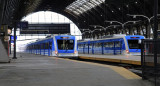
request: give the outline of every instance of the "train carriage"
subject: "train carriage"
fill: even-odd
[[[83,41],[79,41],[78,44],[78,49],[79,53],[86,54],[111,54],[115,55],[120,54],[127,55],[125,54],[130,55],[140,55],[141,53],[141,48],[140,50],[141,46],[140,43],[143,38],[144,40],[144,36],[136,35],[127,35],[129,36],[123,35],[114,35],[112,36],[108,36],[102,39],[93,40]]]
[[[28,45],[27,44],[26,52],[35,54],[46,55],[50,56],[65,57],[78,57],[77,45],[77,41],[75,36],[65,35],[58,35],[56,36],[52,36],[54,37],[44,39],[31,43]]]

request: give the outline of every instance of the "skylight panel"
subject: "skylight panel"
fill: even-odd
[[[75,1],[68,6],[67,6],[65,10],[70,11],[74,11],[73,14],[74,12],[77,16],[78,13],[78,15],[83,13],[99,5],[100,5],[100,4],[105,2],[105,0],[77,0]]]

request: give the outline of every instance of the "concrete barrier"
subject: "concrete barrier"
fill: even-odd
[[[7,45],[9,44],[5,44],[8,42],[3,42],[3,39],[0,39],[0,62],[10,62],[10,60],[8,54],[8,50],[6,45]]]

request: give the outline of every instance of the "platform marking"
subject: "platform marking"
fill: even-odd
[[[86,62],[82,61],[78,61],[66,58],[60,58],[56,57],[56,59],[69,60],[70,61],[83,63],[93,65],[105,67],[107,67],[111,69],[122,76],[123,77],[127,79],[141,79],[141,77],[124,68],[122,67],[113,66],[100,64],[98,63]]]

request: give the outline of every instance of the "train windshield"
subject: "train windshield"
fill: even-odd
[[[61,50],[73,50],[74,48],[74,40],[57,40],[58,45],[58,49]]]
[[[141,49],[141,44],[138,43],[139,40],[128,40],[128,44],[130,49]]]

